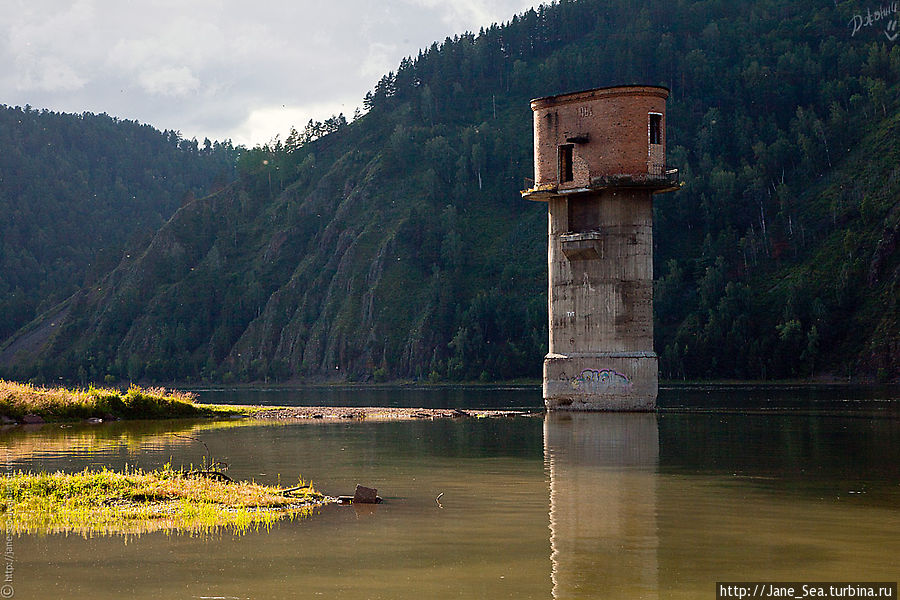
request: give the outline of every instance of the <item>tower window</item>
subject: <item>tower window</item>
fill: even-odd
[[[600,201],[595,197],[580,197],[576,196],[568,198],[567,203],[568,215],[568,231],[572,233],[582,233],[599,230],[600,225]]]
[[[662,144],[662,115],[657,113],[649,113],[649,144]]]
[[[558,147],[558,179],[560,183],[570,182],[574,180],[573,163],[573,156],[574,144],[565,144]]]

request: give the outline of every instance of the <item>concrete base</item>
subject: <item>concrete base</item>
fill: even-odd
[[[590,411],[655,411],[658,391],[658,356],[653,352],[630,352],[626,353],[549,354],[545,357],[543,371],[543,396],[548,410]]]

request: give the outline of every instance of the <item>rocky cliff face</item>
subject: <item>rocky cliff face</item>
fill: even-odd
[[[311,149],[283,154],[226,189],[184,205],[154,237],[142,254],[125,260],[103,280],[69,299],[53,328],[33,326],[38,335],[20,336],[4,349],[5,361],[27,368],[31,365],[77,365],[88,378],[110,373],[124,377],[166,380],[201,375],[222,380],[303,377],[321,380],[368,380],[386,377],[427,377],[439,362],[447,362],[458,316],[480,290],[459,290],[468,249],[460,231],[465,221],[485,216],[481,210],[459,217],[453,207],[436,205],[432,194],[409,194],[408,174],[386,169],[383,155],[344,148],[337,133],[329,143],[316,145],[320,159],[317,164]],[[282,168],[295,173],[289,182],[272,182],[271,176]],[[543,255],[538,250],[527,259],[539,271]],[[500,220],[494,233],[502,238],[511,222]],[[533,244],[540,248],[542,229],[539,224],[533,233]],[[540,207],[526,207],[541,221]]]

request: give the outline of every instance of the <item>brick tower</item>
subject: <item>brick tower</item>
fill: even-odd
[[[653,86],[616,86],[536,99],[531,102],[534,118],[535,187],[521,192],[526,199],[549,202],[549,351],[543,367],[543,394],[547,409],[637,411],[655,409],[658,386],[658,360],[653,348],[652,273],[652,194],[678,189],[677,171],[665,168],[665,103],[669,90]]]

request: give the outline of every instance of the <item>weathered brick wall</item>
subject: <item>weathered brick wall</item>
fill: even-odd
[[[593,178],[623,175],[637,177],[647,176],[649,169],[649,113],[662,113],[662,148],[665,148],[665,102],[669,92],[665,88],[650,86],[621,86],[586,91],[534,100],[531,104],[534,114],[535,181],[538,186],[558,183],[558,149],[560,145],[574,143],[573,165],[574,181],[559,184],[560,189],[589,186]]]

